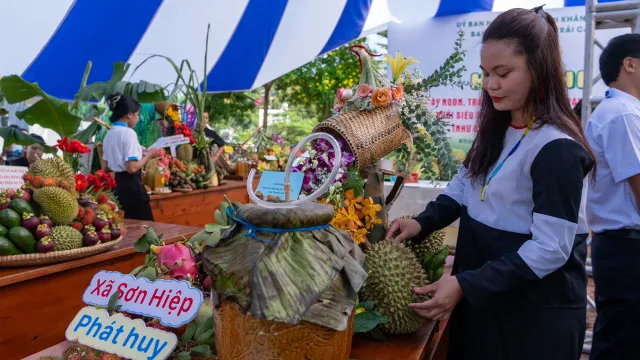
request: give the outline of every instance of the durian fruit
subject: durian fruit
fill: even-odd
[[[81,248],[83,244],[82,240],[83,236],[80,232],[69,226],[54,226],[52,230],[52,235],[55,245],[53,251],[57,251],[70,250]]]
[[[71,224],[78,214],[78,203],[74,195],[69,192],[57,187],[45,187],[34,191],[34,200],[40,205],[42,213],[46,215],[57,225],[67,225]]]
[[[62,158],[54,157],[53,158],[43,159],[37,161],[32,164],[29,169],[29,173],[34,176],[40,176],[44,178],[48,178],[63,179],[67,180],[71,188],[75,188],[75,181],[74,172],[70,165],[68,165]]]
[[[427,285],[426,275],[414,254],[401,243],[392,240],[375,243],[366,253],[366,263],[368,267],[368,277],[360,294],[363,300],[371,300],[375,301],[379,311],[389,319],[388,323],[381,325],[381,331],[390,334],[407,334],[412,333],[420,329],[426,320],[408,308],[408,304],[426,301],[427,297],[414,293],[413,288]]]
[[[428,254],[437,253],[442,247],[444,243],[445,237],[445,230],[441,229],[434,232],[430,234],[427,238],[423,240],[416,237],[410,238],[405,241],[406,246],[413,252],[417,259],[422,260],[424,256]],[[418,215],[413,215],[411,216],[404,216],[401,218],[407,219],[411,219],[416,217]]]
[[[176,152],[176,157],[180,160],[184,162],[189,162],[193,160],[193,147],[189,144],[182,144],[177,147]]]

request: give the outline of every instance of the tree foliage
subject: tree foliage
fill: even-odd
[[[358,82],[360,75],[360,66],[357,57],[347,49],[351,46],[364,43],[364,39],[360,39],[334,50],[295,70],[281,77],[275,82],[274,87],[281,101],[309,110],[317,121],[321,121],[329,117],[335,100],[336,91],[340,88],[350,88]]]
[[[254,99],[257,95],[253,92],[239,92],[237,93],[223,93],[207,94],[205,102],[205,109],[209,114],[209,121],[211,126],[219,129],[232,127],[235,128],[248,128],[257,114],[258,109],[255,104]]]

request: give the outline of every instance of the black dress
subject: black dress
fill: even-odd
[[[150,198],[146,191],[142,182],[141,173],[140,170],[134,174],[130,174],[127,172],[117,172],[115,175],[116,185],[115,194],[117,197],[124,210],[126,219],[155,221],[153,215],[150,205]]]

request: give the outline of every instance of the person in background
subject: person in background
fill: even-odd
[[[586,135],[597,157],[597,177],[589,192],[587,214],[590,227],[593,234],[592,249],[593,278],[595,283],[595,299],[597,311],[591,355],[591,360],[634,359],[639,358],[637,344],[640,334],[640,134],[640,34],[628,34],[613,38],[602,52],[599,63],[602,79],[609,88],[604,99],[593,112],[586,125]]]
[[[203,118],[204,132],[206,137],[211,140],[210,147],[216,146],[217,148],[216,152],[212,157],[212,161],[216,161],[224,151],[224,147],[226,143],[222,137],[209,125],[209,115],[208,111],[203,113]]]
[[[0,164],[6,163],[17,160],[20,157],[24,150],[23,146],[16,144],[12,144],[12,145],[5,147],[0,154]],[[19,127],[14,124],[8,127],[18,130],[24,134],[28,134],[28,131]]]
[[[141,107],[139,103],[132,97],[116,93],[108,97],[109,107],[112,111],[111,120],[113,125],[103,140],[103,159],[107,169],[115,172],[116,187],[115,193],[125,212],[125,218],[132,219],[153,221],[153,214],[149,203],[150,199],[142,183],[141,170],[149,160],[158,156],[160,149],[154,148],[147,150],[147,154],[143,156],[143,150],[133,129],[138,121]]]
[[[17,166],[28,167],[35,162],[41,159],[43,155],[43,149],[42,145],[38,143],[35,143],[28,146],[24,147],[24,151],[21,152],[20,156],[16,159],[7,161],[5,165],[12,166]],[[30,136],[43,142],[45,141],[41,136],[34,134],[30,134]]]
[[[567,94],[564,68],[561,56],[558,27],[553,17],[539,7],[532,10],[512,9],[497,16],[483,33],[481,53],[482,85],[482,103],[478,120],[479,130],[466,159],[444,192],[415,219],[395,219],[386,236],[400,242],[417,235],[422,239],[460,218],[459,232],[451,277],[446,275],[436,282],[413,290],[418,294],[434,294],[430,300],[408,305],[418,315],[434,320],[450,319],[449,360],[578,360],[581,355],[586,328],[586,294],[587,278],[585,266],[587,247],[586,201],[589,178],[595,160],[584,135],[580,121],[572,110]]]

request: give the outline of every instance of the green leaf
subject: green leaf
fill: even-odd
[[[376,305],[375,301],[373,300],[367,300],[362,303],[361,304],[363,308],[367,311],[373,311]]]
[[[108,302],[107,309],[107,310],[110,314],[116,310],[116,305],[118,301],[120,296],[118,291],[115,291],[111,296]]]
[[[4,140],[4,146],[5,148],[13,144],[28,146],[36,143],[40,144],[45,152],[50,153],[55,153],[56,150],[48,146],[42,141],[25,134],[13,128],[9,127],[0,127],[0,135]]]
[[[150,247],[150,245],[147,239],[147,235],[145,234],[136,241],[134,245],[134,249],[138,252],[142,252],[143,253],[148,251]]]
[[[195,334],[197,327],[197,325],[195,321],[191,321],[193,322],[189,323],[185,332],[182,337],[182,342],[187,343],[192,340]]]
[[[195,336],[196,339],[209,330],[213,329],[213,318],[209,317],[203,322],[198,323],[198,325],[194,336]]]
[[[95,121],[92,121],[90,125],[85,129],[69,137],[71,140],[75,139],[85,144],[91,141],[91,139],[101,131],[102,125]]]
[[[192,358],[190,353],[188,352],[181,352],[176,355],[176,359],[179,360],[191,360]]]
[[[214,337],[214,329],[209,329],[196,337],[195,340],[198,344],[203,344],[205,345],[213,343]]]
[[[205,357],[211,356],[211,352],[210,348],[206,345],[201,345],[190,349],[190,353],[192,356]]]
[[[74,134],[77,130],[82,119],[71,112],[69,103],[46,94],[37,83],[32,83],[28,82],[16,75],[3,76],[0,80],[0,87],[8,103],[13,104],[21,102],[37,97],[41,97],[37,102],[25,110],[15,112],[16,116],[25,121],[30,125],[38,125],[52,130],[62,137]]]
[[[206,241],[206,245],[211,246],[215,246],[219,241],[221,237],[221,228],[216,228],[210,235]]]
[[[214,230],[220,226],[220,224],[206,224],[205,227],[205,231],[209,233],[213,232]]]
[[[354,333],[362,333],[367,332],[375,328],[379,323],[379,317],[372,312],[365,311],[354,316]]]

